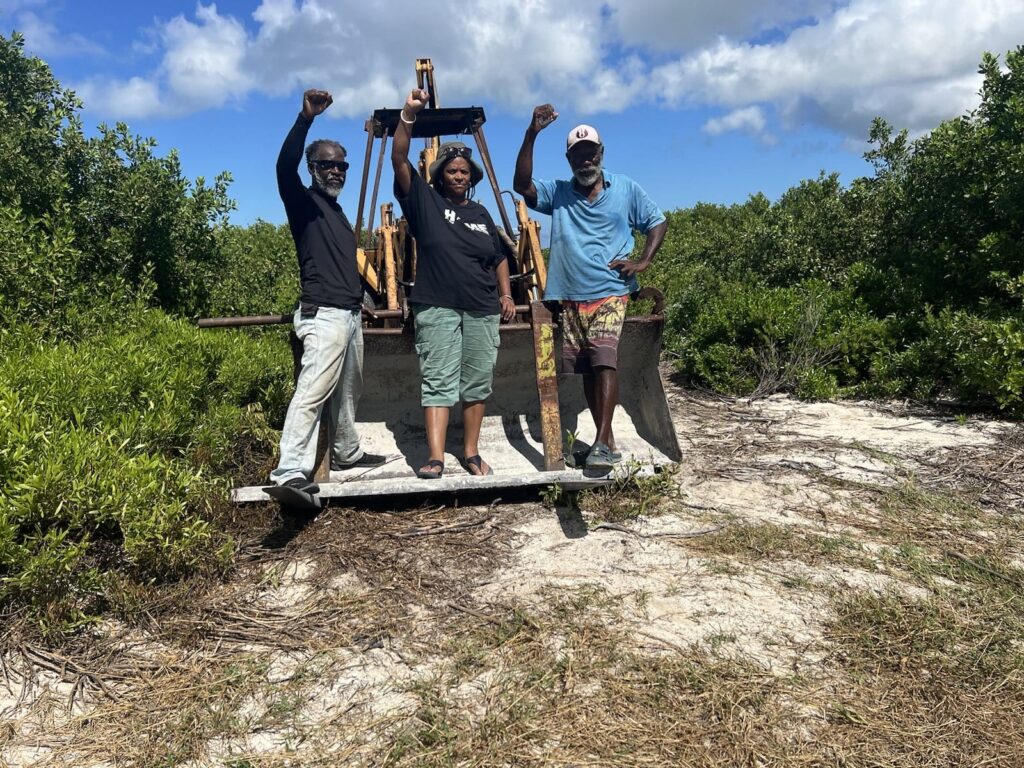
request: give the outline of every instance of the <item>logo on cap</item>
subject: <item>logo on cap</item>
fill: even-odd
[[[585,124],[581,124],[572,129],[567,136],[567,149],[571,148],[572,146],[581,141],[585,141],[600,144],[601,142],[599,135],[596,129],[591,126]]]

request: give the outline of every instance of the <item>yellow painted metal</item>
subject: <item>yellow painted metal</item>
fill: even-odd
[[[539,223],[529,218],[528,211],[524,200],[518,199],[515,203],[517,218],[519,225],[519,241],[518,245],[520,268],[525,272],[534,271],[534,275],[531,281],[531,287],[535,287],[537,291],[531,291],[532,298],[536,299],[542,297],[546,288],[546,268],[541,247]]]
[[[396,249],[397,228],[394,223],[393,208],[391,203],[386,203],[381,206],[381,226],[379,230],[379,239],[381,255],[382,269],[385,281],[385,294],[388,309],[399,309]]]
[[[430,58],[421,58],[416,60],[416,69],[418,88],[425,90],[430,94],[429,107],[434,108],[441,107],[434,77],[434,69]],[[428,184],[432,181],[429,177],[429,167],[436,159],[441,142],[439,137],[433,137],[425,140],[425,147],[420,154],[418,171]]]
[[[361,276],[373,291],[379,292],[380,286],[378,275],[373,263],[376,258],[376,253],[375,249],[370,249],[368,254],[366,249],[362,248],[357,248],[357,268]]]

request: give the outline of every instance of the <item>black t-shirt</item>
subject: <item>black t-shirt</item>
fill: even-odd
[[[299,262],[302,301],[318,305],[344,309],[358,309],[362,301],[362,285],[356,262],[356,243],[353,228],[338,203],[317,190],[304,186],[296,169],[303,158],[303,146],[310,124],[300,115],[282,145],[276,167],[279,192],[285,207]]]
[[[494,269],[503,257],[497,232],[491,216],[483,206],[472,201],[462,205],[453,205],[424,181],[410,164],[412,179],[408,196],[403,198],[397,186],[394,191],[417,244],[417,260],[415,282],[409,298],[411,302],[486,314],[498,314],[500,310]]]

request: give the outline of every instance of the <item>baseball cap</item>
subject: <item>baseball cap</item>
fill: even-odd
[[[581,124],[569,131],[567,138],[567,150],[571,149],[576,143],[583,141],[590,142],[596,144],[602,144],[597,130],[593,127],[585,124]]]

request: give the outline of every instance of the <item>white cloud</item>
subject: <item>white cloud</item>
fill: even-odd
[[[778,0],[768,4],[761,0],[721,0],[717,2],[685,2],[681,0],[607,0],[614,23],[624,43],[628,45],[676,51],[712,44],[718,37],[745,38],[772,30],[787,27],[826,13],[836,4],[835,0]]]
[[[199,109],[218,106],[244,95],[252,86],[252,81],[244,66],[248,39],[244,26],[236,19],[219,15],[215,5],[205,6],[199,5],[196,15],[198,21],[194,23],[181,16],[176,17],[164,26],[162,37],[167,50],[163,60],[162,69],[168,90],[173,96],[174,102],[190,109]]]
[[[9,2],[0,5],[0,14],[7,13],[12,14],[12,27],[25,37],[26,49],[34,55],[51,58],[81,55],[96,55],[104,53],[103,47],[76,33],[64,34],[60,33],[55,25],[33,12],[23,9],[40,3],[31,2]]]
[[[768,137],[762,108],[770,107],[784,129],[810,122],[834,128],[848,137],[863,137],[870,119],[879,113],[898,125],[922,131],[977,104],[977,66],[984,49],[1000,54],[1024,41],[1024,2],[1007,0],[782,0],[773,4],[744,0],[708,4],[675,0],[605,0],[605,5],[553,0],[365,0],[262,0],[247,21],[200,3],[193,14],[158,22],[156,39],[163,59],[155,71],[108,84],[110,95],[88,106],[107,113],[126,104],[125,93],[138,93],[135,113],[180,114],[244,100],[248,94],[295,95],[307,87],[325,87],[335,94],[334,116],[363,116],[376,107],[398,105],[414,82],[411,62],[416,55],[431,55],[438,72],[441,104],[492,104],[522,114],[541,101],[585,113],[618,112],[643,103],[669,108],[718,107],[729,113],[708,122],[706,131],[747,130]]]
[[[871,118],[880,114],[897,124],[922,131],[974,105],[980,78],[975,74],[983,50],[1001,53],[1018,45],[1024,35],[1024,4],[1016,0],[900,0],[855,0],[816,25],[800,27],[778,44],[755,45],[723,39],[708,47],[653,69],[651,80],[658,98],[668,105],[703,103],[736,106],[757,102],[773,102],[790,123],[816,121],[851,135],[862,134]]]
[[[140,77],[133,77],[126,81],[115,81],[104,78],[95,78],[76,85],[75,91],[85,104],[102,104],[103,111],[119,120],[156,116],[171,116],[172,114],[161,101],[156,84]]]
[[[705,133],[714,136],[733,131],[740,131],[757,136],[762,135],[766,126],[766,120],[762,110],[759,106],[751,106],[737,109],[721,117],[708,120],[703,127]]]

